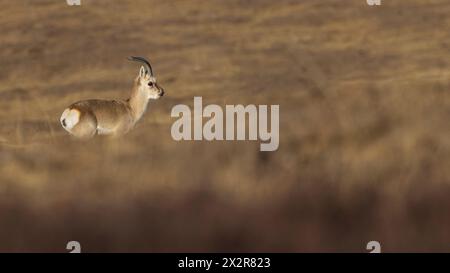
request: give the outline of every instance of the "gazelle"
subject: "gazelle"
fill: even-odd
[[[102,100],[96,99],[79,101],[74,103],[65,109],[60,119],[62,127],[72,135],[79,138],[89,138],[95,135],[123,135],[133,128],[145,112],[150,99],[158,99],[163,96],[164,90],[156,82],[151,65],[145,58],[131,56],[129,60],[139,62],[143,64],[140,69],[139,74],[135,79],[130,98],[126,100]]]

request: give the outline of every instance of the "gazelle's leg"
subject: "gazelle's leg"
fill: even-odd
[[[73,128],[71,133],[75,136],[79,138],[90,138],[94,136],[97,132],[97,121],[94,115],[90,114],[83,114],[81,118],[79,123]]]
[[[97,122],[96,118],[93,114],[89,113],[81,113],[78,109],[72,108],[74,109],[66,109],[61,117],[61,123],[64,129],[68,131],[68,132],[76,137],[81,138],[89,138],[95,135],[97,131]]]

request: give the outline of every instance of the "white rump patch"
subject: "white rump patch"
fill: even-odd
[[[79,122],[80,118],[80,113],[79,111],[75,109],[71,109],[67,108],[63,113],[60,119],[61,124],[63,128],[70,132],[71,129]]]

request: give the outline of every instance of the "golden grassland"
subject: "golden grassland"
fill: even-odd
[[[84,251],[365,251],[365,244],[372,240],[381,241],[383,251],[450,251],[450,122],[449,80],[450,76],[450,3],[445,0],[384,1],[381,7],[368,7],[364,0],[246,1],[154,1],[82,0],[81,7],[68,7],[64,1],[0,0],[0,251],[64,251],[67,241],[79,240]],[[170,135],[172,106],[182,103],[192,106],[194,96],[203,96],[203,104],[280,104],[280,148],[275,153],[261,153],[257,142],[175,142]],[[147,114],[127,136],[113,139],[102,137],[83,142],[71,139],[57,122],[65,107],[77,100],[92,98],[126,98],[139,66],[125,60],[129,55],[143,55],[151,60],[159,83],[167,92],[162,99],[151,103]]]

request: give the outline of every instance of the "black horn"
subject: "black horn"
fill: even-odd
[[[142,57],[130,56],[128,59],[128,60],[133,61],[144,63],[143,64],[148,73],[152,76],[153,76],[153,73],[152,68],[148,60]]]

